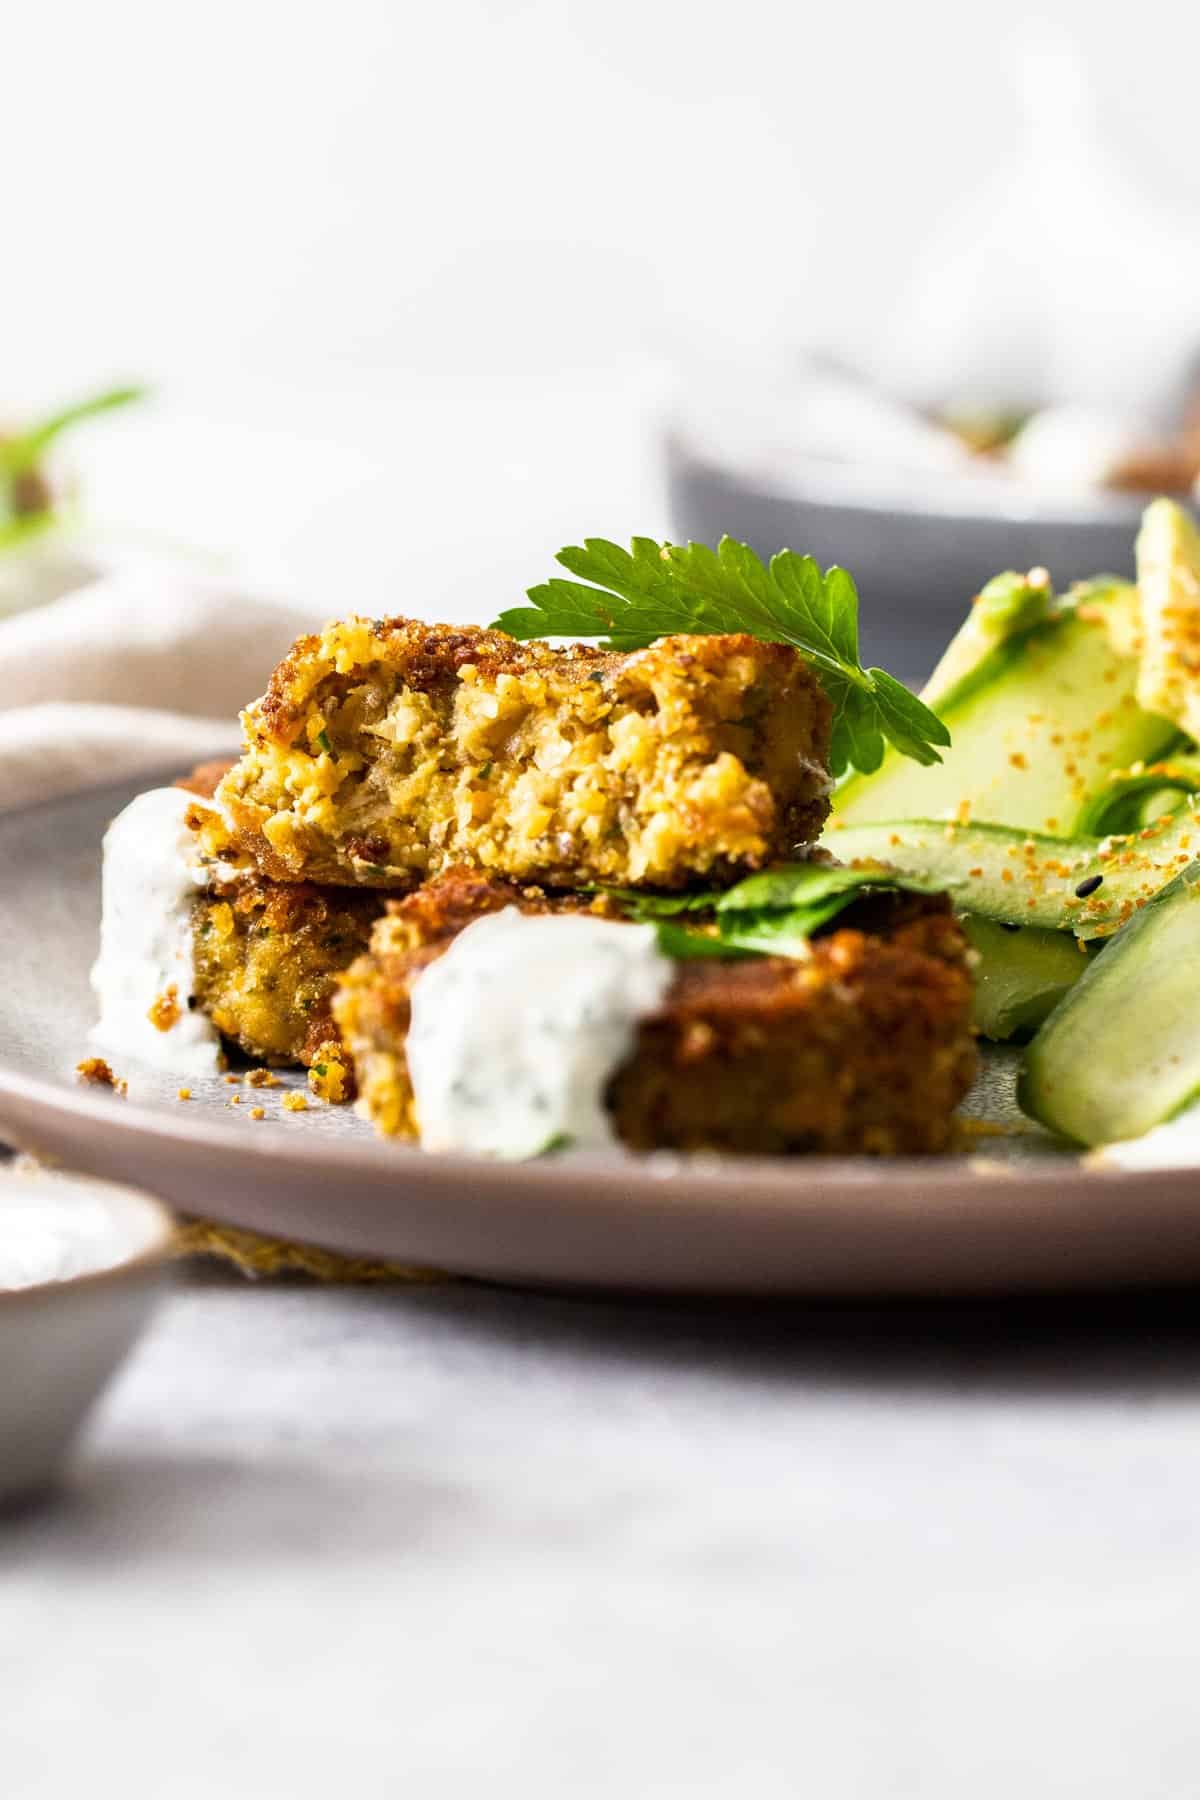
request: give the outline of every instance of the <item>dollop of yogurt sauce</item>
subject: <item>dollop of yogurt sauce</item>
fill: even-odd
[[[102,913],[99,955],[90,978],[99,1002],[99,1020],[89,1036],[98,1048],[131,1058],[143,1065],[181,1075],[201,1076],[218,1072],[220,1051],[219,1035],[205,1014],[188,1009],[194,986],[192,906],[198,889],[207,885],[210,872],[199,865],[194,836],[184,821],[195,797],[181,789],[153,789],[137,797],[110,825],[103,842]],[[174,985],[180,1016],[167,1030],[159,1029],[149,1018],[151,1007]]]
[[[603,1100],[608,1081],[632,1049],[638,1022],[658,1007],[673,976],[673,963],[659,951],[655,929],[585,915],[527,915],[512,907],[471,923],[413,985],[407,1055],[423,1149],[466,1150],[513,1158],[530,1157],[562,1141],[578,1148],[600,1148],[614,1142]]]

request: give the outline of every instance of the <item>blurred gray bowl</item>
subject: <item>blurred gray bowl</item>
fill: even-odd
[[[1027,505],[1024,495],[1000,496],[999,483],[925,478],[909,492],[851,464],[824,458],[791,456],[774,467],[769,457],[724,462],[710,441],[701,445],[676,423],[664,439],[673,538],[715,544],[723,533],[747,541],[763,557],[787,547],[848,568],[860,590],[864,659],[917,686],[928,675],[975,594],[990,577],[1006,569],[1048,568],[1058,588],[1099,572],[1132,577],[1134,541],[1144,502],[1140,497],[1100,494],[1075,501]]]
[[[0,1176],[0,1462],[0,1505],[32,1496],[48,1486],[91,1409],[143,1329],[168,1279],[173,1226],[168,1210],[147,1195],[117,1184],[38,1171]],[[60,1266],[51,1278],[25,1280],[18,1263],[36,1229],[38,1215],[48,1220],[45,1237],[57,1240]]]

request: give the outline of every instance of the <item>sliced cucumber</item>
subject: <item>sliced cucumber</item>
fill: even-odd
[[[1180,749],[1171,751],[1162,760],[1111,774],[1085,807],[1078,820],[1076,828],[1079,834],[1101,836],[1113,832],[1137,831],[1158,821],[1163,815],[1180,811],[1190,797],[1200,793],[1200,756],[1181,738]]]
[[[911,877],[934,881],[949,892],[956,909],[1001,922],[1070,931],[1083,940],[1109,936],[1164,886],[1200,848],[1200,817],[1188,810],[1158,828],[1129,836],[1103,839],[1066,839],[987,824],[955,826],[931,819],[854,826],[836,824],[825,842],[841,862],[853,865],[886,865]]]
[[[1176,1114],[1200,1093],[1200,1008],[1197,1004],[1196,972],[1200,967],[1200,862],[1193,862],[1135,915],[1089,967],[1041,1029],[1027,1051],[1019,1088],[1020,1105],[1035,1119],[1064,1136],[1089,1146],[1138,1137]]]
[[[1083,974],[1088,959],[1070,933],[1035,928],[1006,926],[974,915],[963,915],[960,921],[976,955],[974,971],[974,1023],[980,1035],[999,1042],[1027,1038],[1036,1031]]]
[[[1137,694],[1140,705],[1170,719],[1194,738],[1200,731],[1200,683],[1197,679],[1197,645],[1200,640],[1200,530],[1190,515],[1174,501],[1161,497],[1146,508],[1137,542],[1136,557],[1142,631]]]
[[[850,824],[893,818],[979,817],[995,824],[1053,834],[1075,832],[1081,810],[1113,769],[1152,759],[1178,739],[1178,727],[1137,706],[1137,592],[1126,584],[1112,581],[1092,583],[1052,617],[970,654],[960,653],[967,638],[978,639],[978,626],[967,622],[925,692],[951,731],[953,743],[940,764],[924,768],[889,750],[875,774],[853,776],[841,785],[834,800],[835,816]]]

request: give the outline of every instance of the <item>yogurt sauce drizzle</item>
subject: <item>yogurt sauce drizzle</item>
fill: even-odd
[[[525,915],[513,906],[470,924],[414,984],[407,1054],[423,1149],[467,1150],[514,1158],[532,1156],[564,1138],[576,1147],[597,1149],[615,1141],[602,1101],[608,1081],[632,1048],[638,1021],[658,1007],[672,978],[674,964],[659,951],[654,928],[581,915]]]
[[[150,790],[134,800],[110,825],[103,843],[101,949],[90,978],[99,1002],[99,1021],[90,1034],[95,1046],[174,1074],[200,1076],[215,1074],[219,1067],[220,1039],[208,1016],[187,1006],[194,987],[192,906],[198,890],[208,884],[209,873],[198,864],[194,837],[183,821],[195,797],[179,789]],[[148,1018],[152,1004],[174,984],[181,1015],[170,1029],[160,1031]]]

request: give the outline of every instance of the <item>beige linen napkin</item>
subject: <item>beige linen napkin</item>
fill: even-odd
[[[253,593],[234,581],[158,557],[127,560],[98,572],[95,579],[61,597],[0,617],[0,813],[77,790],[179,767],[237,746],[239,709],[263,690],[270,671],[297,634],[319,622],[313,610],[279,596]]]

